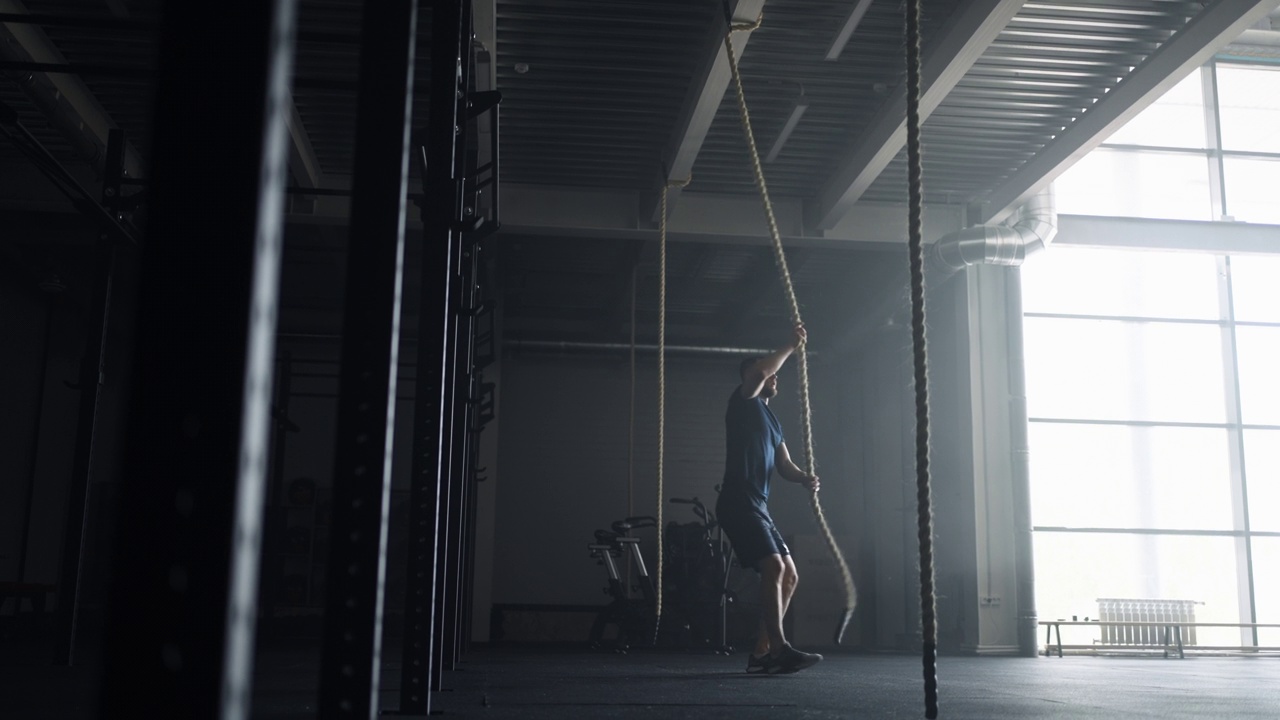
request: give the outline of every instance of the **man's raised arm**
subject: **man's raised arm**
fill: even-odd
[[[803,324],[797,324],[792,331],[792,336],[787,344],[770,354],[758,359],[754,363],[743,368],[741,390],[743,397],[752,398],[758,396],[768,378],[776,374],[794,351],[808,339]]]

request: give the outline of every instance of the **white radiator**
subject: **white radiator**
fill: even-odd
[[[1103,598],[1098,598],[1099,620],[1105,621],[1136,624],[1105,625],[1101,626],[1101,645],[1127,646],[1160,646],[1173,643],[1173,638],[1164,638],[1164,628],[1136,623],[1185,623],[1195,622],[1195,605],[1204,603],[1188,600]],[[1190,646],[1196,645],[1196,627],[1187,627],[1182,630],[1183,645]]]

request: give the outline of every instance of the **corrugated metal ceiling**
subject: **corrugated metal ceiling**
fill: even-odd
[[[662,155],[674,134],[691,81],[706,54],[709,29],[724,24],[720,1],[628,0],[496,0],[497,86],[503,93],[503,159],[508,182],[652,190],[661,172]],[[1116,0],[1084,3],[1028,2],[926,123],[926,188],[930,202],[971,203],[1006,178],[1202,9],[1201,3],[1178,0]],[[764,24],[753,36],[740,61],[761,153],[768,151],[801,92],[809,108],[780,154],[766,169],[772,191],[779,195],[813,197],[828,182],[842,153],[860,134],[902,74],[901,4],[884,0],[873,3],[838,62],[822,58],[849,6],[848,0],[772,0],[765,5]],[[80,0],[27,0],[30,12],[98,19],[102,27],[45,26],[44,31],[68,62],[101,69],[81,75],[103,108],[146,155],[152,97],[148,71],[153,63],[158,0],[131,0],[126,18],[109,12],[103,3]],[[295,104],[324,174],[344,176],[351,166],[360,0],[301,0]],[[726,93],[694,168],[692,190],[737,193],[754,192],[732,91]],[[9,84],[0,92],[57,155],[70,156],[70,147]],[[900,155],[863,197],[872,200],[902,200],[905,162]],[[926,0],[925,41],[937,33],[960,4],[954,0]],[[420,88],[426,79],[429,4],[424,4],[418,74]],[[416,115],[425,119],[425,93],[421,93]]]
[[[497,88],[502,92],[504,182],[650,192],[659,186],[663,162],[723,15],[722,0],[495,0]],[[925,123],[925,186],[928,203],[979,203],[1206,6],[1185,0],[1107,0],[1059,3],[1028,1]],[[823,58],[852,0],[768,0],[761,29],[754,32],[740,60],[761,154],[773,144],[801,93],[809,108],[767,174],[772,192],[780,196],[817,198],[904,74],[901,2],[875,0],[837,62]],[[499,267],[510,331],[582,339],[624,337],[633,267],[643,290],[657,286],[654,243],[546,237],[524,239],[503,237]],[[159,0],[25,0],[29,12],[94,19],[98,25],[49,24],[42,29],[67,62],[89,67],[80,77],[113,122],[125,129],[145,158],[148,147]],[[361,0],[300,0],[294,103],[322,175],[341,185],[352,166]],[[670,325],[691,339],[718,337],[729,343],[748,342],[757,322],[786,323],[771,259],[766,248],[680,242],[671,249]],[[843,317],[859,300],[852,277],[882,277],[890,266],[830,248],[798,250],[792,269],[805,298],[822,298],[818,316]],[[693,169],[692,191],[754,194],[734,97],[731,87],[715,114]],[[64,162],[83,158],[13,81],[0,83],[0,99],[16,108],[23,122]],[[415,117],[426,119],[431,4],[421,4]],[[905,198],[905,162],[899,155],[861,197],[898,203]],[[948,29],[959,0],[924,0],[925,44]],[[653,327],[653,310],[643,309],[642,326]]]
[[[1164,0],[1126,0],[1122,2],[1058,3],[1028,2],[926,122],[923,129],[926,199],[933,202],[978,202],[1122,80],[1132,68],[1143,61],[1202,9],[1201,3]],[[906,196],[906,153],[900,153],[864,196],[869,200],[904,201]]]
[[[503,171],[511,182],[593,187],[635,188],[654,184],[661,173],[659,156],[678,118],[707,27],[720,15],[719,2],[688,2],[569,0],[497,1],[498,87],[503,94]]]
[[[884,100],[887,90],[899,84],[905,73],[902,12],[896,3],[873,3],[836,62],[824,60],[826,52],[849,11],[848,0],[773,0],[765,5],[764,20],[741,55],[740,65],[754,132],[763,159],[781,131],[801,93],[809,106],[775,161],[764,166],[770,190],[780,195],[813,197],[833,172],[839,155],[869,123]],[[692,190],[735,193],[754,193],[753,177],[734,90],[732,85],[716,116],[694,169]],[[958,4],[955,0],[925,0],[922,32],[928,37],[935,33]]]

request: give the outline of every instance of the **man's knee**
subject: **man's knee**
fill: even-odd
[[[772,554],[761,559],[757,565],[757,567],[760,573],[762,582],[771,583],[781,583],[785,581],[785,577],[788,571],[785,563],[779,554]]]
[[[781,579],[784,588],[793,591],[798,584],[798,573],[794,567],[789,566],[784,569]]]

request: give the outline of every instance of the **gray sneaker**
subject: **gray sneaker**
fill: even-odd
[[[771,668],[777,663],[768,653],[759,656],[749,653],[747,666],[745,671],[750,674],[756,674],[773,672]]]
[[[797,650],[788,643],[775,655],[770,657],[770,661],[766,667],[766,672],[774,674],[785,674],[794,673],[814,665],[824,659],[821,654],[804,652]]]

